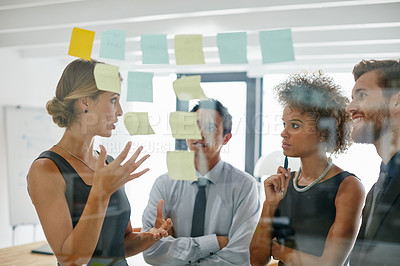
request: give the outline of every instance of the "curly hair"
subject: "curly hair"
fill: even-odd
[[[277,85],[274,89],[280,103],[284,106],[288,106],[292,108],[297,108],[309,115],[316,121],[316,127],[326,146],[327,152],[338,154],[343,152],[351,145],[350,129],[350,118],[345,109],[349,101],[341,92],[341,87],[334,83],[333,79],[324,74],[321,70],[313,73],[303,72],[289,76],[287,80]]]

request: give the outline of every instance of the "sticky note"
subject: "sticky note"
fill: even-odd
[[[217,34],[217,43],[219,54],[221,64],[243,64],[247,63],[247,36],[246,32],[236,32],[232,33],[221,33]]]
[[[194,162],[194,156],[195,156],[194,152],[177,150],[178,151],[167,151],[167,162],[168,174],[170,179],[179,180],[193,180],[193,181],[197,180],[196,172]]]
[[[95,65],[94,72],[94,76],[96,84],[99,90],[114,92],[120,94],[121,92],[121,80],[119,74],[119,68],[120,67],[107,64],[105,64],[99,63]]]
[[[90,60],[95,32],[93,31],[83,29],[75,27],[74,27],[72,31],[71,39],[68,54],[69,55],[81,58],[86,60]]]
[[[193,99],[198,99],[203,100],[208,98],[204,93],[203,89],[202,89],[200,84],[201,80],[201,76],[200,75],[197,75],[193,76],[186,76],[178,79],[173,82],[173,87],[176,95],[179,100],[183,101],[187,101]]]
[[[100,51],[99,56],[103,58],[108,58],[113,59],[124,60],[125,58],[125,51],[126,35],[126,31],[122,30],[109,30],[102,32],[101,36]]]
[[[200,139],[202,138],[197,121],[197,112],[185,112],[179,111],[170,113],[169,123],[170,125],[172,134],[174,138],[179,139]]]
[[[150,72],[128,72],[128,82],[127,101],[151,102],[153,102],[153,86],[152,82],[154,73]]]
[[[293,61],[295,60],[291,29],[283,29],[279,30],[260,31],[259,37],[262,55],[262,60],[263,64],[278,62]]]
[[[155,134],[149,122],[148,113],[146,112],[128,112],[124,114],[124,124],[130,135],[146,135]]]
[[[178,65],[197,64],[205,64],[204,57],[202,39],[203,39],[202,35],[176,35],[175,37],[174,44],[176,64]]]
[[[169,64],[168,46],[167,41],[167,35],[163,34],[157,34],[153,35],[150,34],[146,35],[141,35],[141,42],[140,42],[142,53],[142,64]]]

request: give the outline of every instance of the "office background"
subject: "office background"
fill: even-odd
[[[323,0],[291,0],[271,1],[259,0],[237,1],[219,0],[187,1],[89,0],[1,0],[0,5],[0,118],[0,215],[0,248],[12,245],[25,243],[43,238],[40,226],[20,225],[13,231],[10,225],[10,207],[9,172],[5,116],[5,106],[17,106],[41,109],[54,94],[55,87],[65,66],[75,58],[67,55],[72,28],[77,27],[96,31],[92,57],[119,66],[124,79],[122,99],[126,98],[126,80],[128,71],[154,72],[154,103],[123,102],[124,111],[150,111],[157,132],[156,136],[129,136],[120,120],[116,134],[109,140],[98,139],[98,143],[106,143],[109,151],[112,155],[118,154],[122,144],[129,140],[143,145],[152,156],[147,166],[153,169],[150,173],[128,185],[128,191],[133,210],[132,219],[134,226],[141,226],[140,214],[147,202],[147,195],[154,180],[158,175],[166,171],[165,151],[175,149],[175,143],[168,130],[167,114],[177,109],[172,83],[180,74],[200,73],[203,77],[202,86],[208,96],[217,98],[227,105],[234,118],[234,137],[222,157],[241,169],[251,172],[258,158],[280,148],[279,124],[280,118],[280,108],[273,97],[271,88],[290,73],[306,70],[312,71],[321,69],[330,74],[342,85],[346,94],[350,95],[352,83],[351,71],[353,66],[362,59],[400,58],[400,1],[388,0],[355,0],[345,1]],[[296,61],[262,65],[258,31],[291,28]],[[247,64],[220,64],[216,44],[216,34],[226,32],[247,32]],[[360,176],[368,190],[378,172],[379,159],[372,155],[362,162],[359,156],[374,151],[369,147],[353,146],[347,154],[336,159],[339,164]],[[204,65],[175,65],[173,37],[178,34],[203,34]],[[167,34],[170,64],[148,65],[142,63],[139,37],[143,34]],[[121,29],[127,32],[125,60],[113,60],[99,57],[100,38],[102,32],[110,29]]]

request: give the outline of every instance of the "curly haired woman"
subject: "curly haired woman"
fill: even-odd
[[[331,158],[327,154],[337,154],[346,150],[350,142],[349,118],[345,110],[348,100],[340,92],[340,87],[334,84],[333,80],[321,72],[309,73],[303,73],[293,75],[275,88],[280,102],[284,108],[282,117],[284,128],[281,134],[283,139],[282,146],[284,155],[290,157],[299,157],[301,161],[301,167],[294,173],[280,165],[276,174],[267,178],[264,183],[264,187],[266,198],[263,204],[262,214],[252,240],[250,247],[252,265],[266,265],[271,256],[280,261],[279,265],[343,265],[347,258],[353,245],[359,228],[360,216],[364,198],[364,188],[360,181],[352,174],[343,170],[332,163]]]

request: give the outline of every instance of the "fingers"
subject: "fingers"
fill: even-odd
[[[157,228],[157,229],[161,227],[164,221],[163,214],[163,207],[164,201],[161,199],[160,199],[157,205],[157,211],[155,224],[155,228]]]
[[[151,169],[147,168],[143,170],[142,171],[129,175],[129,177],[128,181],[130,181],[137,178],[141,176],[150,170]]]
[[[130,165],[135,164],[136,160],[143,149],[143,146],[140,146],[131,157],[125,164],[126,165]],[[143,162],[143,161],[149,157],[149,155],[147,155],[145,156],[138,161],[138,163],[141,161]],[[139,166],[141,163],[139,164],[137,165]]]
[[[279,165],[277,172],[278,174],[282,174],[286,176],[287,177],[291,176],[290,175],[290,173],[289,168],[287,171],[284,167],[280,166]]]
[[[106,151],[105,147],[102,145],[100,145],[100,153],[95,165],[95,169],[98,169],[102,167],[103,166],[104,166],[107,154]]]
[[[132,161],[134,165],[134,169],[132,170],[134,170],[139,167],[142,163],[150,157],[150,155],[148,154],[144,156],[138,161],[136,163],[134,160]],[[126,163],[132,163],[130,162],[129,162],[132,158]]]
[[[270,187],[272,187],[273,190],[278,193],[285,192],[288,186],[289,182],[289,178],[288,178],[283,174],[279,174],[271,176],[264,181],[264,184],[265,188]]]
[[[163,219],[163,210],[164,200],[160,199],[157,205],[157,219]]]
[[[123,161],[124,161],[127,156],[132,145],[132,142],[129,141],[126,145],[122,152],[118,155],[112,163],[114,164],[121,165]]]
[[[167,218],[167,219],[164,223],[162,227],[165,229],[163,230],[170,231],[172,229],[173,223],[171,219],[169,218]]]
[[[141,145],[123,166],[129,174],[135,170],[146,160],[151,156],[148,154],[144,156],[136,162],[136,160],[143,149],[143,148]]]

